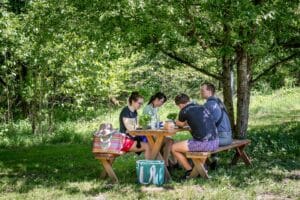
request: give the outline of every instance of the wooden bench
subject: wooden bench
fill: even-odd
[[[102,179],[108,176],[110,179],[111,177],[112,182],[117,183],[118,181],[118,179],[112,167],[113,163],[116,158],[116,157],[120,156],[120,154],[104,153],[94,153],[96,159],[99,160],[102,165],[103,165],[104,171],[101,173],[100,178],[102,178]]]
[[[187,158],[191,158],[194,164],[194,165],[193,169],[189,178],[194,178],[198,176],[200,174],[203,178],[208,178],[208,174],[206,169],[205,169],[204,165],[207,160],[211,155],[219,152],[226,151],[231,149],[235,149],[236,151],[231,163],[233,165],[237,164],[238,160],[242,159],[246,165],[250,165],[251,163],[250,159],[249,158],[245,152],[244,149],[247,145],[251,143],[251,141],[246,139],[247,140],[233,140],[233,142],[231,145],[220,147],[215,151],[213,152],[187,152],[186,154]]]

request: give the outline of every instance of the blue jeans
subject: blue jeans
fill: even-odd
[[[226,146],[231,144],[232,142],[232,133],[230,132],[220,132],[218,133],[219,139],[219,147],[222,146]],[[213,154],[211,155],[212,159],[212,160],[216,160],[217,158],[217,154]]]
[[[220,132],[218,133],[219,139],[219,146],[226,146],[231,144],[232,142],[232,133],[230,132]]]

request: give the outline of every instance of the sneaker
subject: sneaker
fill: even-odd
[[[167,166],[168,170],[171,171],[176,169],[180,169],[181,168],[178,162],[175,164],[169,164],[169,166]]]
[[[192,159],[188,159],[188,161],[192,168],[194,167],[194,163],[193,163]]]
[[[185,173],[181,178],[181,180],[187,180],[189,177],[192,171],[193,170],[189,170],[185,172]]]
[[[205,162],[204,167],[207,172],[210,168]]]
[[[175,169],[180,169],[180,166],[178,162],[177,163],[172,165],[172,168]]]
[[[209,166],[211,170],[216,170],[218,166],[218,164],[217,160],[213,160],[210,164],[210,166]]]

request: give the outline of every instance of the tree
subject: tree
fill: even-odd
[[[148,54],[165,54],[167,59],[175,60],[180,64],[190,67],[209,77],[216,79],[222,83],[225,104],[229,111],[231,122],[238,137],[246,137],[249,114],[250,94],[252,86],[262,77],[268,75],[271,70],[285,63],[299,59],[298,42],[294,39],[299,37],[299,7],[296,1],[283,2],[279,1],[262,1],[258,0],[238,1],[225,0],[205,1],[150,1],[120,1],[112,3],[105,11],[114,15],[104,15],[101,25],[106,30],[113,25],[115,35],[120,34],[122,44],[131,44],[138,49],[148,50]],[[233,72],[237,80],[237,115],[235,120],[234,114],[232,82]],[[109,27],[105,24],[109,22]]]
[[[130,63],[141,60],[135,57],[142,57],[144,61],[144,66],[149,67],[155,62],[175,68],[188,67],[202,74],[201,78],[213,80],[221,84],[225,103],[229,113],[232,126],[239,137],[245,137],[248,124],[250,97],[251,88],[263,77],[268,75],[280,66],[287,63],[291,66],[299,64],[299,7],[297,1],[269,1],[257,0],[235,1],[228,0],[194,1],[181,0],[175,1],[155,1],[151,0],[137,1],[120,0],[116,1],[62,0],[51,1],[27,1],[18,7],[12,6],[15,1],[5,1],[1,9],[1,26],[4,30],[1,35],[1,50],[2,54],[0,80],[0,85],[5,88],[10,88],[1,93],[6,96],[8,110],[16,104],[18,95],[29,109],[32,123],[34,128],[35,121],[51,116],[52,109],[56,104],[63,105],[69,100],[69,106],[85,109],[88,105],[106,101],[108,97],[112,99],[128,88],[128,77],[132,75],[127,70],[134,70],[135,66]],[[237,94],[237,113],[235,117],[233,96]],[[16,81],[20,77],[25,82]]]

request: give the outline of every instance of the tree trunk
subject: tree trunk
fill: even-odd
[[[231,72],[230,60],[224,56],[223,55],[222,61],[223,75],[222,79],[223,83],[222,85],[223,87],[223,91],[224,103],[226,107],[229,117],[231,125],[232,131],[235,132],[235,121],[234,112],[233,99],[233,95],[231,75],[232,70]]]
[[[32,102],[31,100],[30,107],[30,112],[29,117],[30,115],[30,119],[32,131],[33,134],[37,133],[36,132],[36,117],[37,119],[36,114],[36,107],[34,99]]]
[[[6,118],[6,122],[7,124],[11,122],[12,121],[11,117],[12,119],[11,115],[12,111],[11,113],[11,102],[10,95],[9,91],[10,91],[7,85],[6,89],[7,101],[7,109]]]
[[[247,133],[248,121],[249,115],[250,93],[251,68],[251,64],[252,64],[249,56],[242,46],[241,48],[241,46],[236,49],[237,61],[237,111],[236,130],[237,136],[240,138],[245,138]]]

